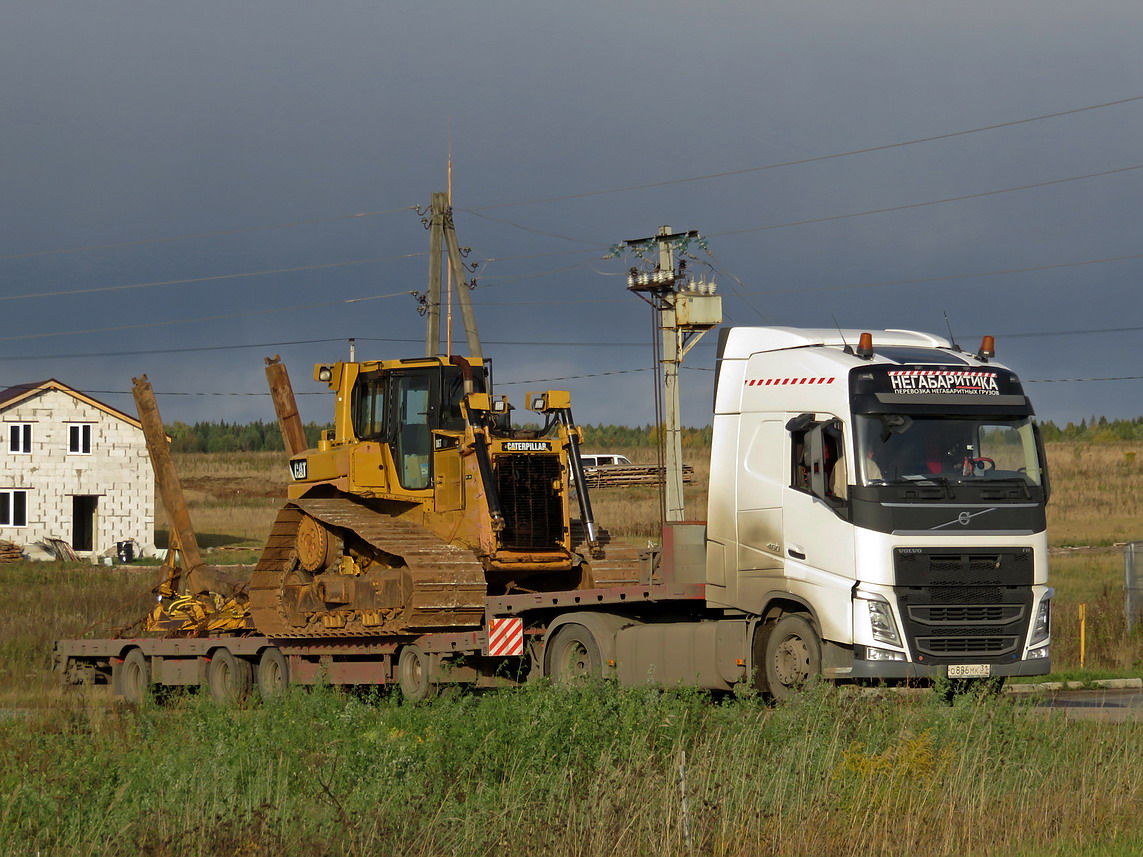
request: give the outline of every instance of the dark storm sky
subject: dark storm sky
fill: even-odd
[[[984,332],[998,336],[998,358],[1027,379],[1040,416],[1060,421],[1142,414],[1139,192],[1143,186],[1143,6],[1135,2],[846,2],[601,3],[201,0],[195,3],[41,0],[6,4],[0,38],[0,386],[52,376],[130,411],[130,378],[145,371],[154,382],[166,421],[273,419],[262,372],[262,356],[281,352],[301,393],[321,390],[310,378],[313,362],[345,357],[348,337],[358,338],[358,357],[418,356],[425,327],[408,292],[426,288],[428,237],[414,208],[444,187],[451,132],[457,234],[479,264],[473,300],[502,391],[520,403],[526,388],[567,388],[581,422],[647,423],[653,419],[649,309],[623,287],[630,258],[604,260],[610,245],[669,226],[706,235],[712,256],[696,249],[691,270],[717,278],[728,323],[945,331],[945,312],[961,345],[975,347]],[[691,352],[683,378],[685,423],[708,421],[714,335]],[[326,397],[306,395],[303,417],[325,419]]]

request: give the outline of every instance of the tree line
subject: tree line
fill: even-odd
[[[179,422],[166,426],[172,451],[180,453],[197,452],[282,451],[284,447],[277,422],[228,423],[224,422],[198,422],[192,425]],[[1073,441],[1099,443],[1123,441],[1143,441],[1143,417],[1110,420],[1094,416],[1089,420],[1082,420],[1077,424],[1070,422],[1061,427],[1049,420],[1039,423],[1045,441]],[[654,447],[662,428],[654,425],[633,426],[599,425],[583,425],[585,448],[589,451],[607,451],[613,448]],[[711,446],[712,426],[681,428],[683,448],[703,448]],[[311,422],[304,425],[307,445],[316,446],[322,430],[332,429],[332,425]]]
[[[1120,441],[1143,441],[1143,416],[1132,419],[1121,419],[1109,420],[1105,417],[1092,416],[1089,420],[1081,420],[1079,424],[1069,422],[1062,428],[1049,420],[1040,422],[1041,431],[1045,441],[1073,441],[1099,443],[1108,443]]]
[[[237,452],[284,451],[284,446],[277,422],[258,421],[246,423],[221,422],[198,422],[192,425],[178,422],[166,426],[166,431],[171,440],[171,451],[178,453],[211,452]],[[584,425],[585,444],[590,450],[605,451],[610,448],[652,447],[656,444],[659,431],[654,425],[632,427],[601,425]],[[710,446],[712,427],[682,428],[682,444],[685,448]],[[322,431],[332,429],[332,424],[320,424],[312,422],[304,425],[307,444],[311,447],[316,446]]]
[[[284,451],[284,446],[277,422],[226,423],[228,422],[198,422],[192,425],[178,422],[165,426],[166,432],[171,439],[170,448],[174,453],[208,452],[235,452]],[[311,422],[304,425],[307,444],[311,447],[316,446],[322,430],[332,428],[332,425],[323,425]]]

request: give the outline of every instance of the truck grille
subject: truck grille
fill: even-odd
[[[984,552],[964,553],[941,549],[896,549],[895,556],[898,600],[906,638],[916,660],[923,663],[945,663],[969,660],[1007,661],[1019,659],[1028,630],[1033,574],[1033,557],[1031,549],[1013,548]]]
[[[935,605],[914,605],[909,607],[909,615],[912,620],[922,625],[995,624],[1005,624],[1022,618],[1024,610],[1023,605],[987,604]]]
[[[559,455],[527,454],[504,454],[495,457],[496,486],[506,526],[500,535],[501,546],[507,549],[527,551],[541,551],[556,550],[561,547],[564,537],[562,497],[557,487],[561,480],[561,468]]]
[[[916,637],[916,651],[935,657],[966,656],[982,657],[984,656],[993,657],[1014,651],[1020,641],[1017,637],[1008,636],[1004,637]]]

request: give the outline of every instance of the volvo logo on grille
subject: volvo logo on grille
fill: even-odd
[[[997,510],[993,507],[975,512],[961,511],[955,519],[932,527],[932,529],[942,529],[957,524],[963,526],[967,526],[977,517]]]

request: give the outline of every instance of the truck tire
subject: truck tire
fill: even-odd
[[[284,691],[289,684],[288,661],[278,647],[267,647],[262,653],[257,667],[256,680],[257,686],[260,696],[264,699],[268,699]]]
[[[206,670],[206,683],[208,692],[212,699],[225,703],[235,703],[244,700],[250,692],[253,682],[252,670],[250,663],[235,656],[226,648],[215,649],[212,654]]]
[[[421,702],[432,698],[436,692],[436,686],[431,680],[431,664],[429,656],[418,645],[406,645],[400,651],[398,662],[398,685],[405,699],[411,702]]]
[[[545,663],[545,674],[557,685],[568,685],[600,678],[602,674],[602,658],[598,643],[589,629],[582,625],[570,623],[560,627],[548,642]]]
[[[133,648],[125,656],[122,662],[113,666],[113,685],[116,694],[129,704],[138,705],[146,699],[150,691],[150,666],[147,658],[139,648]]]
[[[754,653],[755,683],[757,688],[779,702],[788,700],[821,676],[821,642],[811,623],[803,616],[796,614],[786,614],[776,620],[759,626],[755,632]]]

